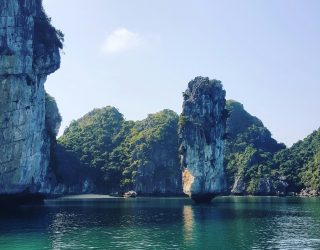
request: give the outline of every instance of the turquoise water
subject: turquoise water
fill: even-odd
[[[179,198],[147,198],[125,199],[98,199],[58,200],[46,201],[43,206],[28,206],[17,209],[12,209],[0,212],[0,249],[144,249],[320,249],[320,199],[316,198],[247,197],[220,197],[215,199],[208,205],[194,205],[189,199]]]

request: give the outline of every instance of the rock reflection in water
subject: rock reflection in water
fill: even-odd
[[[183,208],[183,220],[184,234],[184,238],[186,242],[186,243],[191,242],[192,242],[193,238],[193,232],[194,220],[194,216],[193,209],[191,205],[185,205]]]
[[[149,198],[140,198],[129,200],[114,200],[94,201],[90,200],[76,201],[53,201],[47,202],[42,206],[24,207],[15,211],[0,212],[0,249],[21,249],[25,250],[42,249],[156,249],[275,249],[320,249],[320,221],[319,198],[310,199],[294,198],[262,197],[219,197],[209,204],[194,205],[192,201],[188,199],[161,198],[157,199]]]

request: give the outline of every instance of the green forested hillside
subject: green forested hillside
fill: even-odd
[[[315,131],[304,139],[294,144],[291,148],[281,151],[275,155],[274,160],[276,165],[279,169],[280,174],[286,177],[286,181],[288,182],[290,191],[299,191],[303,188],[310,188],[316,190],[320,190],[320,180],[319,176],[320,166],[320,129]]]
[[[58,145],[60,149],[65,149],[59,151],[60,155],[60,164],[65,161],[68,154],[73,159],[78,159],[80,164],[94,169],[97,173],[95,183],[101,190],[112,190],[112,188],[119,184],[120,180],[121,170],[112,168],[109,163],[111,158],[112,151],[119,145],[119,137],[126,126],[123,116],[116,108],[108,106],[100,109],[95,109],[76,121],[71,122],[70,126],[65,130],[63,135],[58,140]],[[77,165],[74,160],[72,166]],[[112,174],[112,178],[108,177]],[[88,168],[86,172],[90,171]],[[70,171],[74,171],[72,168]]]
[[[320,191],[320,149],[318,148],[317,152],[311,160],[307,162],[302,170],[301,175],[302,182],[304,186],[305,187],[314,190]]]
[[[57,156],[58,167],[63,173],[57,176],[67,179],[70,184],[76,182],[71,176],[75,176],[80,180],[92,179],[99,191],[112,192],[121,192],[132,189],[142,193],[181,193],[181,173],[178,156],[178,135],[177,131],[179,116],[171,110],[166,110],[150,115],[142,121],[126,121],[123,116],[115,107],[107,107],[93,110],[78,120],[71,123],[62,136],[58,139]],[[303,188],[319,190],[320,186],[320,130],[316,131],[303,140],[286,149],[284,144],[280,144],[273,139],[270,132],[257,117],[250,115],[239,102],[229,100],[226,107],[229,112],[225,145],[225,163],[226,179],[229,191],[235,194],[267,194],[284,193],[288,191],[298,192]]]
[[[103,185],[109,191],[124,191],[129,189],[133,189],[145,193],[157,193],[180,192],[181,181],[179,168],[178,155],[178,138],[177,133],[178,115],[172,111],[166,110],[150,115],[144,120],[135,122],[131,121],[125,121],[122,114],[115,108],[110,106],[100,109],[95,109],[77,121],[73,121],[58,140],[58,144],[79,157],[81,163],[93,168],[98,169],[101,173],[102,181],[99,181],[99,185]]]
[[[271,133],[258,118],[251,115],[244,109],[243,105],[238,102],[228,99],[226,107],[229,112],[229,118],[227,121],[227,131],[225,153],[225,165],[228,187],[231,192],[237,194],[263,194],[272,193],[281,187],[281,182],[276,176],[276,170],[273,161],[273,157],[274,153],[286,147],[278,142],[271,137]]]
[[[301,189],[308,188],[314,190],[320,190],[320,129],[314,132],[306,138],[296,143],[292,147],[287,148],[282,144],[277,143],[272,137],[268,129],[264,127],[261,121],[244,110],[243,105],[230,99],[227,103],[227,107],[230,116],[227,123],[227,136],[225,154],[225,161],[227,181],[230,189],[233,193],[264,194],[282,192],[300,192]]]
[[[107,162],[111,152],[115,147],[117,141],[115,140],[123,125],[124,121],[123,115],[115,108],[108,106],[108,107],[93,110],[83,117],[76,121],[73,121],[70,125],[64,132],[63,136],[59,138],[59,143],[76,153],[81,161],[86,164],[99,168],[103,168],[105,163]]]
[[[122,185],[134,189],[139,192],[146,193],[170,193],[181,192],[181,173],[179,165],[178,152],[178,135],[177,133],[178,115],[174,112],[170,110],[164,110],[150,115],[144,120],[136,122],[130,131],[123,143],[119,146],[118,151],[120,155],[122,151],[127,155],[125,164],[123,164],[123,174]]]

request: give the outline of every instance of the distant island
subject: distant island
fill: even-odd
[[[94,192],[101,191],[109,193],[123,192],[132,189],[142,194],[156,195],[163,194],[178,194],[182,193],[181,173],[179,159],[178,126],[185,122],[183,117],[170,110],[164,110],[148,116],[144,121],[125,121],[122,114],[114,107],[107,107],[93,110],[77,121],[73,121],[57,141],[57,152],[55,156],[56,167],[61,176],[61,180],[66,176],[66,180],[71,180],[73,173],[77,175],[78,183],[66,182],[66,186],[73,187],[79,192],[86,182],[91,184],[85,192]],[[289,148],[273,139],[270,132],[257,117],[250,115],[244,108],[242,104],[233,100],[227,100],[226,105],[229,114],[225,134],[224,165],[227,189],[225,194],[245,195],[318,195],[319,185],[319,176],[318,171],[320,156],[320,130],[314,132],[306,138],[296,143]],[[71,173],[64,173],[69,169]]]
[[[8,3],[0,21],[0,27],[9,28],[12,10],[21,20],[8,29],[1,29],[0,37],[5,41],[0,48],[0,197],[21,197],[20,195],[41,195],[45,196],[92,193],[120,195],[131,190],[141,195],[159,196],[168,195],[182,195],[183,191],[196,200],[221,194],[242,195],[294,195],[317,196],[320,191],[320,129],[289,148],[273,139],[269,130],[263,125],[262,121],[248,113],[240,102],[225,99],[225,93],[220,81],[198,76],[189,82],[187,91],[183,93],[184,109],[181,115],[167,109],[151,115],[140,121],[127,121],[117,108],[109,106],[91,111],[81,118],[71,123],[62,136],[56,139],[61,119],[55,99],[45,92],[44,85],[47,76],[60,68],[60,51],[63,46],[63,33],[52,26],[39,1],[34,1],[29,6],[19,3],[16,7]]]

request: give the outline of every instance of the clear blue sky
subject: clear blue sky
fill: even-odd
[[[260,118],[273,134],[274,138],[289,145],[304,137],[320,127],[320,1],[270,0],[217,1],[209,0],[44,0],[44,6],[54,25],[65,33],[65,53],[62,57],[61,69],[49,76],[46,85],[47,91],[56,98],[63,120],[61,133],[72,119],[77,119],[94,108],[109,105],[115,106],[128,119],[143,119],[149,114],[168,108],[181,113],[182,93],[191,79],[200,75],[221,80],[227,92],[227,98],[240,101],[250,113]]]

